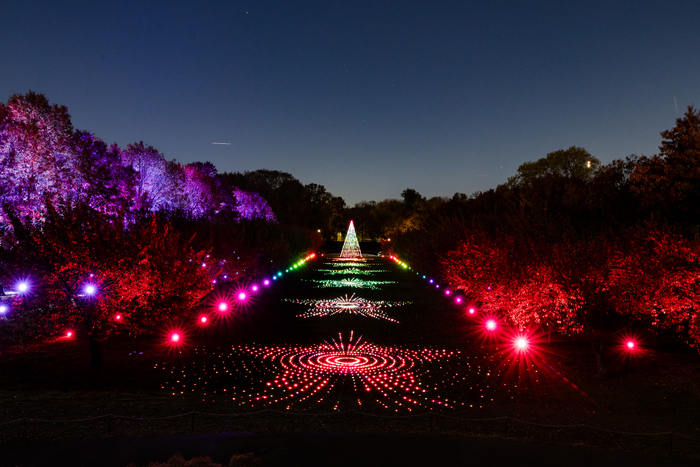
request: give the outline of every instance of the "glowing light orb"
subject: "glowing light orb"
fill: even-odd
[[[201,316],[199,320],[201,324],[206,324],[208,321],[208,317],[206,316]]]
[[[517,349],[521,351],[525,351],[529,348],[529,344],[528,340],[524,337],[517,337],[514,342]]]
[[[247,297],[246,293],[244,292],[240,292],[238,295],[238,299],[242,301],[246,299]]]
[[[252,288],[253,291],[256,292],[258,291],[258,287],[257,285],[253,285]]]
[[[445,295],[449,296],[451,293],[452,292],[448,289],[445,290]]]
[[[29,289],[29,284],[26,282],[21,282],[17,285],[17,289],[20,293],[24,293],[28,291]]]
[[[634,341],[632,340],[628,340],[625,344],[628,350],[632,350],[635,349],[636,345]]]
[[[455,301],[457,304],[461,304],[462,300],[462,298],[461,297],[457,297],[455,300]]]
[[[495,320],[491,319],[489,319],[488,321],[487,319],[485,326],[487,330],[491,331],[495,331],[497,327],[497,323]]]
[[[92,284],[89,284],[85,286],[84,289],[85,294],[90,295],[90,296],[95,294],[97,290],[96,286]]]
[[[7,312],[8,311],[8,307],[5,305],[0,305],[0,314],[3,314]]]
[[[264,285],[267,286],[270,284],[270,281],[267,279],[266,278],[263,282]]]
[[[181,338],[180,334],[178,333],[172,333],[170,337],[170,341],[173,343],[179,343]]]
[[[224,312],[228,310],[228,304],[225,302],[220,302],[218,305],[218,309],[220,312]]]
[[[116,314],[115,316],[115,320],[117,321],[121,321],[122,319],[122,315],[120,314]]]
[[[472,315],[475,314],[476,310],[475,309],[470,307],[468,310],[468,313]]]
[[[65,335],[66,338],[71,338],[73,336],[73,332],[71,331],[67,331]]]

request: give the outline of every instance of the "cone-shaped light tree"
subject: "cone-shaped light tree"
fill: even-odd
[[[362,259],[362,255],[355,231],[353,221],[351,221],[349,227],[340,256],[340,258],[355,259]]]

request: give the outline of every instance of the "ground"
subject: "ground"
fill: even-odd
[[[700,388],[698,381],[700,362],[696,351],[682,346],[671,337],[662,335],[654,349],[647,341],[633,354],[610,348],[611,376],[596,376],[594,358],[585,340],[554,335],[549,343],[543,334],[528,355],[515,353],[503,328],[497,337],[484,333],[481,320],[414,271],[404,270],[389,260],[373,259],[374,267],[388,272],[354,276],[366,280],[393,281],[378,290],[319,288],[314,280],[339,278],[317,271],[334,267],[324,256],[286,275],[227,317],[214,319],[207,328],[190,327],[179,347],[165,345],[166,336],[132,338],[122,336],[105,343],[105,368],[99,371],[90,370],[87,340],[79,331],[76,337],[22,347],[3,347],[0,358],[0,435],[6,449],[28,441],[88,438],[120,439],[133,436],[215,432],[282,433],[380,433],[384,436],[471,437],[480,440],[506,439],[551,445],[586,447],[689,459],[700,459]],[[326,342],[348,340],[350,331],[372,345],[377,356],[404,359],[414,365],[407,371],[381,370],[351,379],[337,377],[313,396],[290,395],[288,384],[311,378],[312,371],[296,365]],[[298,318],[308,307],[284,299],[333,298],[354,293],[369,300],[412,302],[384,310],[394,321],[343,313],[322,317]],[[365,389],[365,385],[384,384],[382,391]],[[58,423],[39,420],[78,420],[84,422]],[[564,428],[560,425],[587,425]]]

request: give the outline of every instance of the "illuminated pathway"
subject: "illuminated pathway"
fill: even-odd
[[[395,259],[373,258],[360,261],[319,259],[315,263],[294,265],[275,278],[274,288],[285,295],[275,297],[265,309],[286,315],[286,339],[270,345],[255,343],[222,345],[201,343],[188,348],[179,342],[175,345],[184,356],[176,363],[156,364],[156,370],[164,372],[162,388],[175,396],[194,397],[205,403],[220,404],[243,408],[270,408],[302,411],[359,410],[402,412],[485,408],[494,403],[521,400],[527,385],[519,378],[507,378],[514,368],[522,365],[525,342],[521,340],[519,350],[491,354],[487,352],[465,352],[457,346],[452,349],[416,345],[416,341],[429,337],[432,329],[440,329],[440,322],[434,322],[436,310],[461,308],[468,317],[469,307],[463,306],[461,297],[452,295],[427,278],[417,277],[406,265]],[[210,324],[223,326],[230,315],[243,313],[254,321],[260,311],[253,307],[246,310],[239,304],[221,301]],[[423,298],[419,307],[410,301],[384,300],[380,297],[398,298],[402,295]],[[349,276],[339,280],[322,278],[336,273]],[[365,281],[362,276],[377,275],[377,280]],[[483,336],[483,345],[490,345],[488,333]],[[455,334],[454,325],[443,330]],[[241,291],[239,296],[247,298],[248,291]],[[344,289],[353,289],[354,293],[344,293]],[[295,344],[299,339],[308,343]],[[534,369],[534,379],[540,377]]]

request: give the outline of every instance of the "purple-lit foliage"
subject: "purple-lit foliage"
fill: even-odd
[[[44,221],[47,202],[57,206],[84,204],[102,213],[116,215],[121,212],[157,211],[180,212],[196,218],[215,214],[225,210],[241,219],[263,219],[271,223],[275,217],[265,200],[257,194],[236,189],[231,193],[224,193],[218,185],[216,168],[209,162],[196,162],[184,166],[174,161],[169,161],[156,149],[141,142],[129,145],[124,150],[115,144],[108,146],[89,132],[74,131],[66,107],[49,104],[45,96],[30,92],[25,95],[13,95],[6,105],[0,104],[0,198],[2,205],[11,207],[16,215],[32,222]],[[10,224],[4,213],[0,213],[0,224]]]

